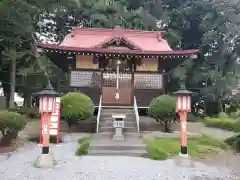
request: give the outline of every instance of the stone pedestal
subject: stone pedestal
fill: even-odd
[[[181,167],[193,168],[195,167],[194,160],[190,157],[186,155],[181,155],[177,157],[175,157],[175,164]]]
[[[122,114],[115,114],[111,116],[114,118],[113,126],[115,129],[115,134],[113,136],[112,140],[124,140],[124,136],[122,131],[124,127],[124,118],[126,118],[126,115]]]
[[[40,168],[50,168],[54,166],[56,161],[55,161],[53,153],[48,153],[50,154],[43,154],[39,155],[35,163],[35,167]]]
[[[122,128],[115,128],[115,133],[112,139],[115,140],[124,140],[124,135],[122,133]]]

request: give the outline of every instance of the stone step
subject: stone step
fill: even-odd
[[[93,140],[96,139],[96,140],[101,139],[111,139],[113,137],[113,133],[111,132],[98,132],[100,133],[95,133],[92,138]],[[136,132],[126,132],[124,133],[125,139],[139,139],[141,137],[140,133]]]
[[[107,120],[103,121],[100,121],[100,125],[99,123],[100,127],[109,126],[113,126],[113,121]],[[133,126],[136,127],[137,126],[136,121],[124,121],[124,126],[129,127],[129,126]]]
[[[147,152],[144,150],[119,150],[121,151],[113,150],[90,150],[88,153],[88,155],[99,156],[133,156],[138,157],[142,156]]]
[[[100,116],[103,117],[107,117],[112,118],[112,115],[115,113],[110,113],[106,112],[108,113],[101,113]],[[135,117],[135,116],[134,112],[133,114],[125,114],[127,119],[128,116],[129,117]]]
[[[115,119],[109,116],[107,116],[103,117],[105,116],[100,116],[100,120],[109,120],[113,121]],[[136,120],[135,116],[128,116],[123,120],[126,121],[130,121],[135,120],[136,122]]]
[[[102,106],[103,109],[129,109],[129,110],[134,108],[135,107],[131,105],[129,106]]]
[[[102,111],[116,112],[127,112],[134,111],[134,108],[102,108]]]
[[[107,126],[101,127],[100,125],[99,130],[101,132],[114,132],[115,130],[115,128],[111,126]],[[125,127],[123,128],[123,132],[137,132],[137,127],[135,126],[128,126],[130,127]]]
[[[116,151],[123,150],[146,150],[146,145],[144,144],[134,144],[134,141],[131,142],[133,143],[125,144],[120,144],[118,140],[117,142],[113,143],[111,142],[103,144],[101,143],[102,144],[97,144],[95,143],[89,147],[91,151],[92,150],[118,150]],[[99,139],[99,143],[101,142]],[[124,140],[123,141],[124,143]]]

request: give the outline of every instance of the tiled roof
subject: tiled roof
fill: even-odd
[[[124,29],[117,27],[115,29],[95,28],[74,28],[70,34],[66,36],[60,45],[60,46],[69,47],[89,48],[93,48],[101,44],[102,44],[106,43],[112,39],[117,38],[123,38],[130,43],[136,46],[136,47],[140,47],[142,51],[172,51],[172,50],[166,40],[162,38],[162,33],[157,31],[144,31],[138,30]]]
[[[119,53],[148,54],[185,54],[197,53],[199,50],[178,50],[176,51],[172,50],[170,46],[166,40],[162,37],[162,32],[158,31],[147,31],[128,29],[124,29],[120,27],[117,27],[113,29],[101,28],[79,28],[75,27],[77,28],[73,28],[72,32],[66,36],[62,42],[58,45],[52,44],[38,44],[39,47],[51,49],[56,49],[70,51],[85,51],[94,52]],[[127,44],[125,45],[131,48],[117,48],[111,46],[111,42],[117,41],[117,40],[121,41]]]

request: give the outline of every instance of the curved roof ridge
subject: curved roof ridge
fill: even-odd
[[[104,32],[114,32],[120,28],[111,28],[113,29],[107,28],[96,28],[80,27],[74,27],[72,31],[73,35],[74,33],[78,34],[78,32],[79,32],[83,33],[84,31],[84,34],[90,34],[95,32],[95,33],[99,32],[103,33]],[[149,31],[138,29],[129,29],[121,28],[121,30],[125,33],[130,33],[137,34],[135,33],[143,34],[147,34],[152,35],[156,33],[162,33],[165,31]]]

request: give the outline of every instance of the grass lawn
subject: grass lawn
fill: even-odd
[[[79,156],[86,155],[88,154],[88,150],[91,142],[91,137],[85,137],[87,138],[82,138],[78,140],[79,146],[76,152],[76,155]]]
[[[147,141],[147,153],[145,157],[156,160],[165,160],[175,155],[179,154],[180,150],[180,143],[179,138],[154,138]],[[199,137],[189,137],[188,140],[188,152],[190,156],[203,158],[210,153],[216,153],[222,150],[226,150],[228,149],[228,145],[227,145],[223,142],[207,136],[201,136]]]

